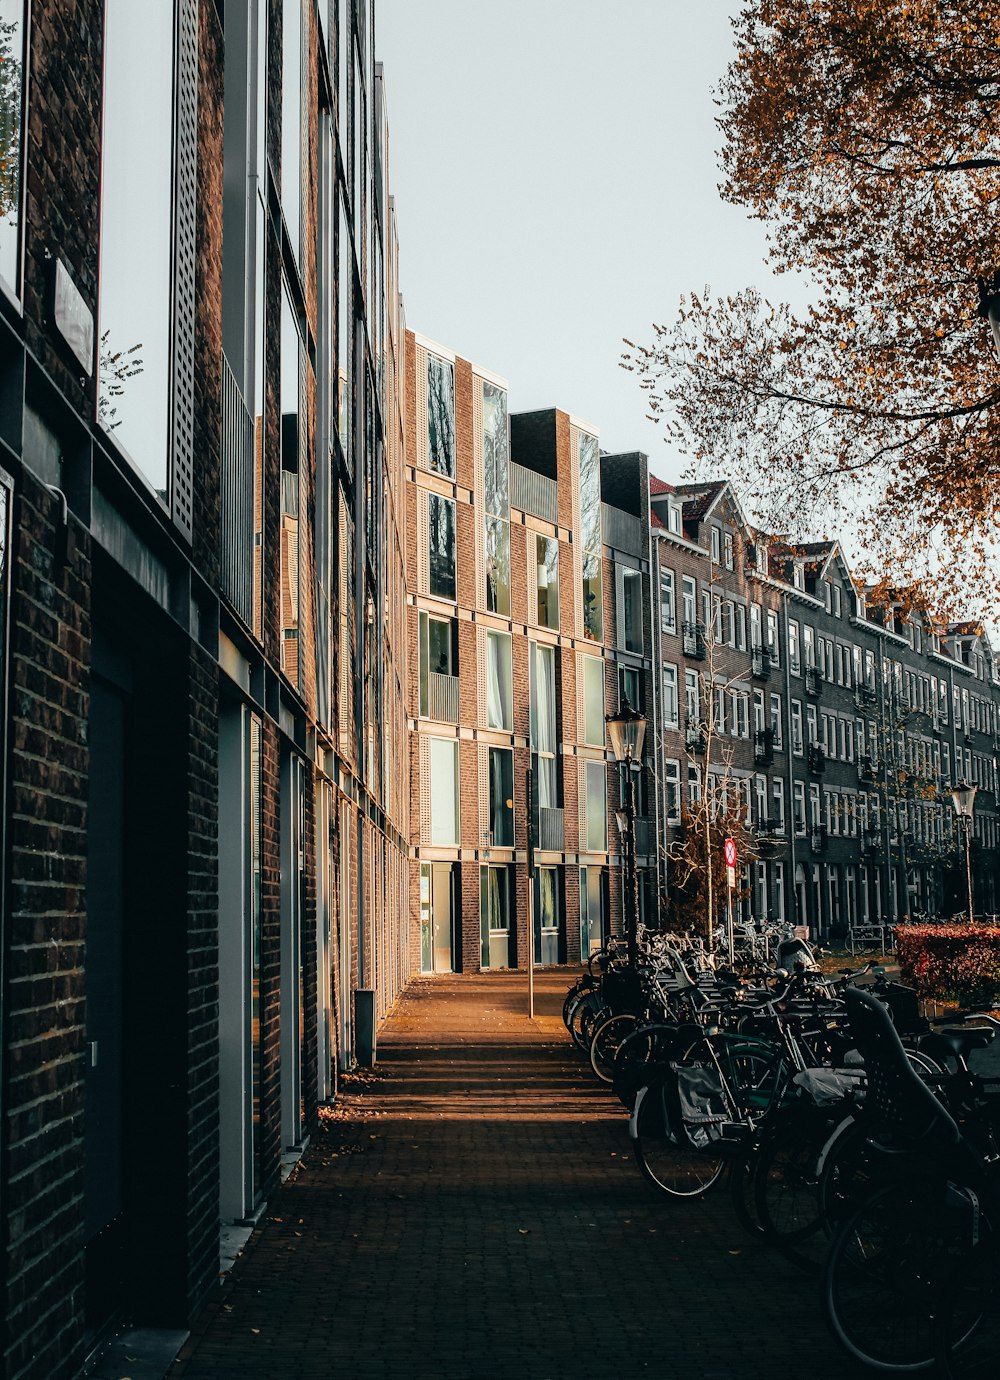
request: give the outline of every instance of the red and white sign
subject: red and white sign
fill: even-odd
[[[732,838],[726,838],[724,845],[724,858],[726,866],[731,868],[736,866],[737,860],[737,851],[735,843]]]
[[[736,872],[734,866],[727,866],[726,870],[727,874],[727,884],[730,889],[735,888],[736,876]]]

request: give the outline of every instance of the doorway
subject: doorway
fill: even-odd
[[[536,870],[534,906],[534,962],[540,966],[551,966],[559,963],[560,933],[559,869],[555,867],[541,867]]]
[[[510,932],[511,897],[510,878],[510,868],[506,866],[483,865],[481,869],[481,962],[484,969],[509,968],[511,955]]]
[[[420,866],[421,965],[423,973],[453,972],[455,898],[454,871],[450,864],[424,863]]]

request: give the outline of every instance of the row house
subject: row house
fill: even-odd
[[[620,849],[615,813],[621,804],[619,771],[608,750],[605,715],[617,706],[619,682],[637,700],[634,677],[648,677],[649,628],[638,580],[648,579],[636,495],[629,513],[605,502],[606,463],[595,427],[556,409],[508,416],[506,380],[419,335],[407,335],[407,519],[416,539],[409,553],[408,584],[412,798],[411,916],[414,966],[426,972],[483,970],[526,965],[531,943],[534,963],[573,962],[599,944],[622,912]],[[535,845],[529,933],[528,829]]]
[[[13,1379],[75,1377],[108,1333],[125,1324],[185,1328],[218,1280],[223,1230],[248,1229],[311,1132],[341,1068],[372,1051],[376,1026],[410,975],[404,457],[403,340],[383,73],[375,62],[372,0],[251,0],[239,7],[202,0],[37,0],[5,5],[0,37],[7,139],[0,197],[0,589],[4,754],[0,1184],[5,1209],[0,1370]]]
[[[949,788],[961,779],[978,784],[972,847],[976,909],[993,913],[998,895],[997,772],[1000,682],[986,633],[976,625],[937,626],[926,614],[897,603],[877,604],[855,583],[837,542],[795,544],[765,538],[748,524],[728,483],[672,485],[650,479],[652,550],[649,598],[658,638],[659,666],[654,681],[655,772],[659,779],[658,847],[661,896],[671,895],[671,859],[683,845],[683,815],[708,793],[735,800],[753,843],[740,871],[739,904],[743,917],[794,921],[825,937],[862,923],[874,923],[921,910],[965,909],[964,851],[956,829]]]

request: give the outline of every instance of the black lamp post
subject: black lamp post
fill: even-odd
[[[990,323],[995,348],[1000,358],[1000,271],[996,271],[990,278],[979,279],[979,302],[976,313]]]
[[[625,914],[628,961],[630,969],[635,969],[638,955],[637,936],[638,906],[637,881],[635,863],[635,805],[633,768],[641,764],[646,721],[639,711],[633,709],[625,697],[617,714],[606,716],[612,751],[618,763],[625,766],[624,808],[615,814],[624,845]]]
[[[968,916],[970,925],[973,921],[973,892],[971,866],[971,834],[973,819],[974,800],[978,787],[974,784],[960,782],[951,790],[955,812],[965,836],[965,842]]]

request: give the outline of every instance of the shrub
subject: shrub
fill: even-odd
[[[953,924],[942,925],[910,925],[897,928],[897,949],[902,980],[913,986],[922,997],[936,999],[953,999],[965,1006],[995,1005],[1000,1002],[1000,927],[980,924]]]

